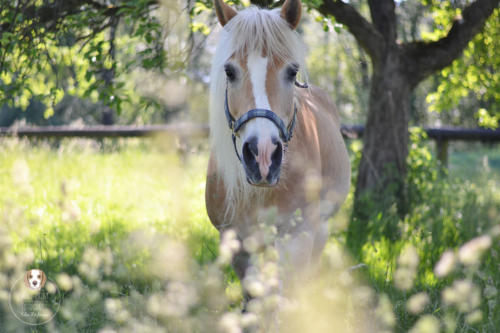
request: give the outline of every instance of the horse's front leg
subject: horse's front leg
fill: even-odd
[[[251,265],[251,254],[246,251],[241,245],[240,248],[233,256],[231,264],[234,270],[240,281],[243,299],[242,306],[242,312],[247,312],[247,308],[248,304],[252,297],[248,291],[244,286],[244,280],[246,276],[247,270]]]
[[[311,230],[302,230],[299,232],[294,232],[276,240],[276,247],[278,251],[281,265],[286,271],[301,272],[305,270],[310,266],[314,244],[314,232]]]
[[[320,224],[318,218],[319,214],[311,214],[311,209],[309,209],[309,214],[305,214],[302,221],[276,240],[276,245],[279,255],[281,267],[284,269],[285,285],[288,279],[296,280],[306,276],[315,266],[324,247],[328,237],[328,227],[326,223]]]

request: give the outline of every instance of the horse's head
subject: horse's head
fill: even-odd
[[[289,51],[296,46],[290,36],[295,36],[293,32],[299,22],[301,14],[301,4],[299,0],[286,0],[280,11],[255,10],[249,14],[243,12],[239,14],[222,0],[215,0],[215,8],[219,22],[232,34],[233,49],[220,70],[225,72],[226,81],[225,94],[225,111],[229,125],[233,130],[234,147],[244,169],[249,183],[253,185],[266,186],[273,186],[278,183],[284,154],[284,148],[290,139],[295,121],[294,85],[301,61],[300,59],[294,59],[294,52]],[[246,14],[245,18],[239,17]]]

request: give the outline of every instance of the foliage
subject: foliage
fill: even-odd
[[[426,224],[425,220],[432,221],[440,219],[439,223],[427,226],[434,237],[446,237],[440,240],[445,244],[454,244],[466,241],[467,237],[472,237],[478,234],[472,229],[458,236],[454,233],[450,238],[446,238],[448,227],[456,231],[458,226],[465,228],[473,225],[480,230],[486,230],[499,222],[493,217],[496,210],[496,194],[488,192],[495,186],[497,179],[477,178],[486,183],[483,189],[483,193],[479,193],[480,188],[468,183],[467,178],[473,172],[471,168],[459,175],[466,179],[460,180],[450,175],[431,153],[430,148],[425,142],[426,135],[420,128],[411,128],[411,148],[408,157],[408,169],[407,182],[408,212],[402,217],[390,199],[385,202],[377,202],[365,201],[363,215],[368,219],[364,221],[352,221],[349,232],[354,238],[350,239],[349,245],[355,254],[361,254],[360,249],[365,243],[385,238],[389,241],[394,241],[401,238],[405,232],[415,233],[407,228],[406,224],[421,226]],[[356,183],[356,172],[360,157],[360,148],[356,141],[351,146],[354,155],[353,164],[354,170],[352,183]],[[477,168],[485,168],[477,164],[473,171],[477,173]],[[478,220],[484,225],[479,228]],[[487,166],[484,172],[491,172]],[[480,218],[476,215],[485,213]],[[463,211],[470,208],[474,211]],[[416,223],[411,221],[417,217]],[[362,228],[362,232],[355,228]]]
[[[157,1],[147,0],[120,0],[105,4],[99,1],[66,1],[62,0],[44,1],[25,0],[3,2],[0,23],[0,105],[5,104],[25,110],[32,100],[46,104],[45,117],[50,117],[65,94],[97,101],[120,113],[123,104],[133,104],[135,108],[143,108],[153,104],[151,100],[138,98],[129,81],[129,74],[136,68],[160,71],[167,69],[172,70],[179,66],[178,60],[179,54],[171,46],[166,38],[171,27],[167,17],[161,17],[162,9],[173,15],[178,12],[174,4],[168,3],[162,8]]]
[[[482,127],[497,128],[500,118],[500,58],[496,52],[500,47],[500,9],[496,9],[486,23],[483,31],[470,41],[462,57],[455,60],[450,67],[443,69],[438,77],[439,82],[436,91],[429,93],[426,100],[430,105],[430,111],[444,112],[453,116],[459,124],[469,117],[469,120],[473,117]],[[424,33],[424,38],[433,39],[439,37],[442,32],[439,27],[445,25],[451,19],[450,14],[460,15],[459,11],[445,6],[441,9],[435,8],[435,30],[429,33]]]

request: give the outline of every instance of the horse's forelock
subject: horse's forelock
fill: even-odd
[[[274,61],[283,63],[291,60],[300,62],[303,66],[304,58],[304,46],[300,41],[295,31],[290,28],[288,24],[280,15],[279,10],[265,10],[255,7],[251,7],[240,12],[226,25],[225,29],[229,35],[229,44],[230,54],[243,58],[250,52],[256,52],[269,59],[270,63]]]

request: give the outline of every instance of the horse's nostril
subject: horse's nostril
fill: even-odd
[[[274,152],[272,154],[271,159],[272,165],[274,165],[276,167],[280,166],[282,159],[283,149],[282,145],[280,141],[276,141],[275,144],[276,144],[276,148]]]
[[[244,143],[242,150],[243,158],[246,164],[248,165],[253,163],[257,163],[255,161],[255,157],[258,156],[258,152],[257,139],[256,137],[252,137]]]
[[[249,148],[249,144],[247,143],[246,142],[243,146],[242,153],[244,161],[247,163],[253,158],[253,156]]]

